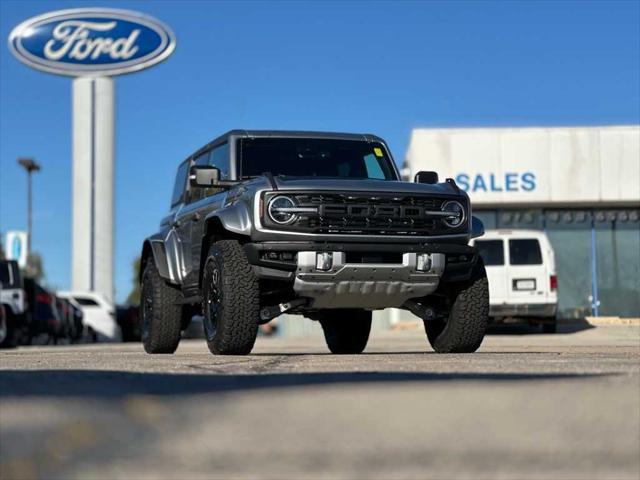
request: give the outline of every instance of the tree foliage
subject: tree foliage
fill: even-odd
[[[140,301],[140,289],[139,278],[141,259],[142,258],[138,257],[132,262],[133,272],[133,283],[132,288],[127,298],[127,303],[134,305],[139,305]]]
[[[24,273],[26,277],[32,278],[38,282],[41,282],[46,276],[43,263],[43,260],[40,254],[36,252],[32,252],[34,253],[29,254],[27,261],[27,265]]]

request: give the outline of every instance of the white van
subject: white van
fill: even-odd
[[[503,321],[507,319],[522,318],[527,320],[532,324],[541,324],[545,333],[552,333],[556,332],[557,294],[557,280],[554,253],[546,234],[542,231],[526,230],[489,230],[480,238],[476,239],[474,243],[485,263],[489,285],[490,301],[490,315],[494,321]]]
[[[100,342],[120,342],[122,338],[120,329],[116,322],[115,315],[115,307],[113,303],[109,301],[99,293],[91,292],[68,291],[56,293],[58,297],[66,299],[83,312],[83,324],[92,328],[96,335],[96,340]]]

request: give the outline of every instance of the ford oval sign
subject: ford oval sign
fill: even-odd
[[[175,48],[175,38],[170,29],[160,21],[138,13],[124,10],[96,8],[57,11],[29,19],[17,26],[10,34],[9,45],[12,52],[22,62],[34,68],[52,73],[73,76],[111,76],[138,71],[158,63],[167,58]]]

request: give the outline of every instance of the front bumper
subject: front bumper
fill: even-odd
[[[445,265],[445,255],[440,253],[424,254],[428,260],[428,268],[421,271],[417,270],[419,253],[403,253],[401,263],[349,263],[344,252],[326,252],[332,259],[330,268],[324,270],[318,267],[317,260],[321,254],[313,251],[298,252],[297,267],[293,288],[298,296],[313,299],[312,308],[375,308],[400,307],[409,299],[422,297],[434,292],[437,288]]]
[[[405,244],[357,243],[286,242],[245,243],[244,247],[248,258],[259,278],[292,282],[293,291],[299,296],[313,299],[312,308],[375,308],[400,307],[409,299],[423,297],[434,292],[442,281],[458,281],[468,279],[472,268],[478,258],[475,248],[457,244]],[[334,259],[330,270],[318,270],[316,263],[318,253],[330,253]],[[422,254],[428,254],[430,268],[421,271],[417,269],[418,256]],[[368,261],[367,256],[394,256],[392,261]],[[282,259],[285,252],[288,262]]]

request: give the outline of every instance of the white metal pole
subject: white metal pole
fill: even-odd
[[[95,291],[101,293],[112,301],[114,295],[113,282],[113,258],[114,242],[113,229],[114,151],[114,96],[113,79],[106,77],[80,77],[73,80],[73,180],[72,275],[72,290]]]

